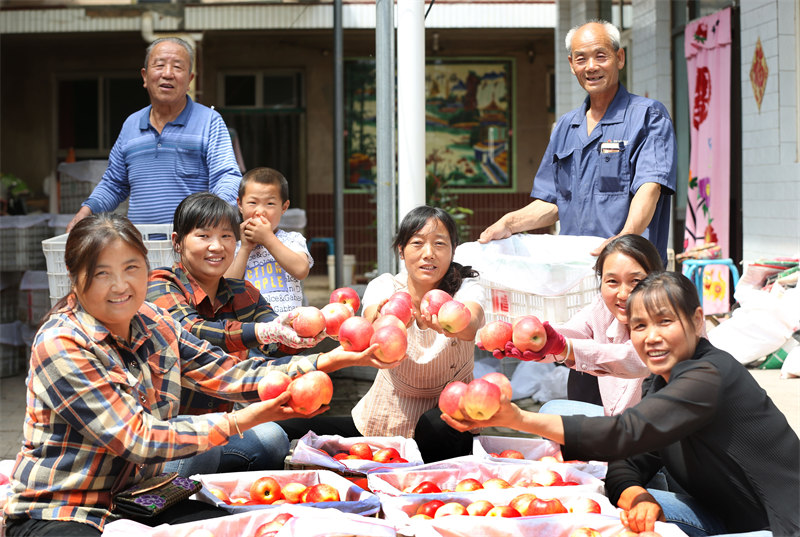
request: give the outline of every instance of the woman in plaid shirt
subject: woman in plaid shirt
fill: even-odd
[[[287,364],[272,365],[260,359],[238,360],[188,332],[165,311],[144,301],[149,269],[144,245],[138,231],[124,216],[100,214],[85,218],[72,229],[66,244],[65,261],[73,286],[72,292],[59,302],[34,339],[27,385],[27,410],[24,425],[24,441],[13,471],[13,493],[5,506],[6,535],[100,535],[105,524],[119,517],[110,511],[112,486],[129,460],[137,465],[125,484],[126,488],[159,472],[165,461],[188,457],[220,445],[261,423],[297,416],[287,405],[288,393],[267,401],[259,401],[256,384],[266,371],[276,367],[293,375],[317,368],[328,371],[371,362],[367,353],[346,353],[339,349],[326,354],[292,357]],[[178,417],[181,389],[188,389],[250,405],[233,412]],[[186,506],[186,501],[156,517],[139,521],[152,525],[219,516],[226,513],[204,504]],[[273,335],[276,341],[283,340],[278,328]]]

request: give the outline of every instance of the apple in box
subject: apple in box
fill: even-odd
[[[371,446],[367,443],[363,442],[357,442],[351,446],[349,450],[349,454],[363,460],[372,460],[373,454],[373,450]]]
[[[485,516],[494,517],[500,517],[509,518],[520,517],[521,515],[517,510],[509,506],[495,506],[488,512],[487,512]]]
[[[424,503],[420,505],[417,509],[415,514],[420,515],[426,515],[432,518],[435,514],[436,510],[445,503],[441,500],[436,499]]]
[[[288,388],[291,396],[289,402],[290,407],[301,414],[311,414],[322,406],[330,403],[333,391],[333,386],[330,377],[323,371],[315,370],[304,374],[294,379]]]
[[[375,352],[375,356],[381,361],[387,363],[392,363],[400,360],[405,356],[407,348],[407,338],[405,332],[394,326],[384,326],[374,332],[369,344],[378,344],[378,348]]]
[[[284,372],[274,369],[267,372],[258,384],[258,392],[259,398],[263,401],[273,399],[283,393],[288,387],[292,381],[291,377]]]
[[[434,518],[441,518],[447,516],[462,515],[468,515],[466,508],[461,504],[457,502],[448,502],[443,505],[437,509]]]
[[[525,456],[521,452],[512,449],[508,449],[501,452],[497,457],[503,458],[507,458],[523,460]]]
[[[497,385],[482,379],[475,379],[468,384],[467,388],[462,397],[462,404],[464,412],[468,417],[474,420],[481,421],[489,419],[499,410],[501,397],[501,392]]]
[[[466,508],[468,515],[473,516],[486,516],[489,511],[495,507],[492,503],[486,500],[479,500],[469,504]]]
[[[412,488],[411,493],[416,494],[421,494],[438,493],[442,492],[439,486],[432,482],[427,480],[422,482]]]
[[[443,329],[452,334],[461,332],[469,325],[471,318],[471,311],[462,303],[455,300],[450,300],[441,306],[437,314],[437,319],[439,324]]]
[[[397,449],[391,447],[378,449],[373,455],[372,460],[376,462],[387,463],[395,462],[401,459],[400,454]]]
[[[511,485],[505,480],[501,478],[493,478],[486,480],[483,484],[483,489],[504,489],[511,488]]]
[[[599,503],[591,498],[583,497],[577,497],[568,501],[566,507],[570,513],[601,513],[601,507]]]
[[[454,381],[446,385],[439,397],[439,409],[444,413],[458,420],[462,420],[466,417],[462,411],[462,398],[467,388],[467,384],[459,381]]]
[[[328,304],[322,308],[321,312],[325,318],[325,331],[328,336],[338,337],[339,331],[341,326],[344,321],[353,316],[353,313],[350,307],[346,304],[336,302]]]
[[[456,492],[465,492],[477,490],[484,488],[481,482],[476,479],[472,478],[465,478],[457,483],[455,489]]]
[[[318,483],[308,488],[307,493],[306,491],[304,501],[308,503],[331,502],[336,502],[340,501],[339,491],[334,487],[325,483]]]
[[[292,321],[292,327],[298,336],[307,338],[314,337],[325,329],[326,323],[325,317],[320,310],[312,306],[302,306],[295,309],[296,315]]]
[[[289,513],[280,513],[272,520],[257,527],[254,534],[254,537],[275,537],[288,520],[294,516]]]
[[[358,316],[353,316],[343,322],[339,330],[339,342],[345,351],[360,352],[368,348],[374,331],[372,324],[365,318]]]
[[[452,300],[454,298],[448,293],[439,289],[434,289],[427,292],[420,301],[420,311],[423,315],[430,316],[438,314],[439,311],[442,305]]]
[[[264,476],[257,479],[251,484],[250,491],[250,495],[251,499],[260,503],[270,504],[282,498],[281,486],[276,479],[270,476]]]
[[[541,350],[546,343],[546,334],[544,326],[538,318],[532,315],[528,315],[519,318],[514,324],[512,328],[512,343],[521,351],[528,351],[537,352]]]
[[[498,350],[503,351],[507,342],[512,340],[512,325],[505,321],[492,321],[483,326],[479,331],[479,339],[484,349],[490,351]]]
[[[300,503],[307,488],[307,486],[298,482],[288,482],[280,489],[283,496],[288,502],[293,504]]]
[[[346,287],[335,289],[331,294],[329,302],[333,303],[338,302],[346,304],[350,306],[354,314],[357,313],[360,307],[360,300],[357,292],[351,288]]]

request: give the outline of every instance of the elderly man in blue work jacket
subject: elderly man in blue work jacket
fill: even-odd
[[[621,48],[619,31],[610,22],[589,22],[570,30],[565,39],[571,70],[588,95],[580,107],[562,116],[558,121],[533,182],[532,202],[523,208],[506,214],[484,231],[478,241],[483,243],[509,237],[514,233],[546,227],[560,220],[561,234],[596,236],[610,239],[622,234],[633,233],[647,237],[656,247],[665,263],[671,206],[670,199],[676,188],[676,140],[670,116],[662,103],[629,93],[619,81],[619,73],[625,62],[625,51]],[[595,378],[583,374],[585,381],[594,384],[593,396],[581,397],[576,393],[592,391],[591,386],[579,390],[575,378],[578,374],[570,370],[569,398],[598,403],[599,399]],[[592,254],[598,255],[605,243]]]

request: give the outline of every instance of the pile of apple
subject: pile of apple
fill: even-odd
[[[566,506],[557,498],[546,499],[538,497],[530,493],[517,495],[508,505],[495,505],[487,500],[479,500],[472,502],[465,506],[461,503],[456,501],[447,502],[437,499],[429,501],[419,506],[411,519],[430,519],[456,515],[502,517],[509,518],[525,516],[534,516],[564,513],[601,513],[601,507],[594,499],[583,497],[577,497],[567,502]]]
[[[224,490],[217,488],[210,488],[209,492],[223,502],[229,505],[270,505],[307,503],[330,502],[340,501],[340,496],[338,490],[329,484],[321,483],[308,486],[298,482],[288,482],[282,486],[276,479],[270,476],[262,476],[254,481],[249,488],[249,497],[242,496],[230,497]]]
[[[439,398],[439,407],[442,412],[458,420],[468,419],[481,421],[490,419],[499,409],[502,396],[511,401],[512,395],[512,388],[509,379],[501,373],[493,372],[472,381],[468,384],[458,381],[449,383],[442,391]]]
[[[420,301],[420,311],[423,315],[430,316],[436,315],[439,325],[448,332],[453,333],[458,333],[465,329],[469,324],[471,320],[471,312],[464,304],[454,299],[451,295],[444,291],[439,289],[434,289],[427,292]]]
[[[515,487],[558,486],[576,486],[580,483],[573,481],[565,481],[559,472],[547,469],[535,471],[531,479],[520,479],[512,483],[498,477],[491,478],[481,482],[474,478],[466,478],[459,481],[453,490],[446,489],[429,480],[425,480],[413,486],[406,487],[404,493],[421,494],[451,492],[467,492],[484,489],[505,489]]]
[[[390,464],[407,463],[408,461],[400,455],[397,449],[390,447],[374,447],[365,442],[357,442],[352,445],[348,451],[341,451],[331,456],[336,460],[364,460]]]
[[[506,458],[524,460],[525,458],[524,454],[516,450],[508,449],[499,453],[491,452],[489,454],[490,456],[500,458]],[[560,451],[553,455],[545,455],[536,460],[547,463],[563,463],[564,461]]]
[[[492,321],[483,326],[479,331],[478,338],[482,347],[488,351],[504,351],[509,341],[522,352],[527,351],[537,352],[543,348],[547,341],[545,329],[542,323],[536,316],[527,315],[519,318],[512,324],[505,321]]]

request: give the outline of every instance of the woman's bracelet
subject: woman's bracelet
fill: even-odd
[[[240,429],[237,418],[234,412],[231,412],[228,414],[232,419],[237,433],[240,438],[244,438],[244,436]]]
[[[557,354],[555,358],[555,363],[561,365],[563,365],[569,358],[571,351],[571,346],[572,348],[571,342],[569,338],[565,338],[566,342],[566,352],[564,358],[561,360],[558,359]]]

